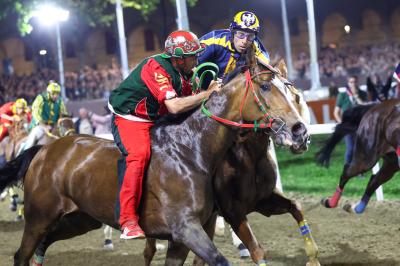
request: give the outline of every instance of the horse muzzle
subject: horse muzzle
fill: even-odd
[[[310,135],[309,135],[306,127],[303,123],[299,122],[292,127],[292,135],[293,143],[290,148],[292,152],[292,153],[297,154],[303,153],[303,152],[308,150],[308,145],[310,142]]]

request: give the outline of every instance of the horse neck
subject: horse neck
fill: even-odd
[[[215,170],[216,163],[220,162],[226,152],[233,141],[238,130],[228,126],[225,126],[205,116],[199,107],[194,113],[178,126],[170,127],[171,135],[175,143],[180,144],[191,150],[190,156],[195,156],[202,165],[209,171]],[[236,89],[224,89],[219,95],[213,94],[205,105],[208,110],[215,115],[230,120],[235,121],[239,121],[239,105],[240,101],[235,100]]]

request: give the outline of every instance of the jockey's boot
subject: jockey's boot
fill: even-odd
[[[126,222],[122,227],[122,233],[120,237],[120,239],[127,239],[125,240],[134,239],[141,239],[145,238],[145,236],[144,232],[141,228],[137,222]]]

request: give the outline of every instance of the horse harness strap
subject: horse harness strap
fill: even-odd
[[[266,108],[259,98],[253,86],[252,79],[256,76],[261,74],[270,73],[274,73],[271,71],[263,71],[258,73],[253,76],[250,75],[250,71],[246,70],[245,74],[246,78],[246,89],[244,97],[242,99],[240,106],[240,116],[242,119],[242,112],[246,98],[247,98],[248,90],[251,89],[254,97],[254,99],[262,113],[264,114],[263,119],[269,123],[259,123],[256,119],[253,124],[247,123],[242,123],[229,120],[213,115],[205,106],[206,100],[203,100],[201,108],[202,112],[208,117],[221,123],[227,125],[242,128],[253,128],[256,133],[258,129],[263,129],[270,128],[272,131],[272,125],[275,120],[266,110],[270,108],[267,104]],[[279,130],[278,131],[274,131],[276,134]]]

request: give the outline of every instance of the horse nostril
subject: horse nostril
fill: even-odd
[[[307,130],[306,129],[305,125],[303,123],[299,122],[295,124],[292,128],[292,134],[295,136],[300,136],[305,134]]]

